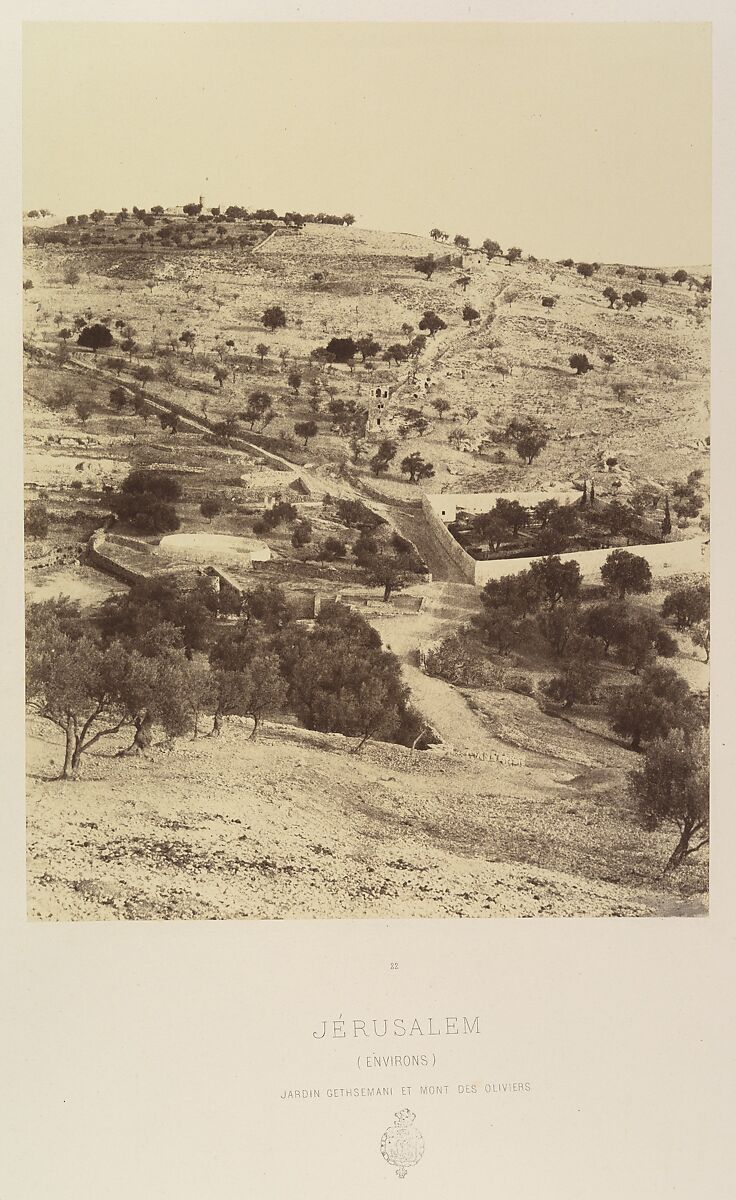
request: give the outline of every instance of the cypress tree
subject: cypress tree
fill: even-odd
[[[661,528],[661,535],[663,538],[668,537],[672,530],[672,525],[670,513],[668,496],[665,496],[664,513]]]

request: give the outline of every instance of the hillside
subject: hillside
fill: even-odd
[[[30,919],[92,919],[513,916],[639,916],[702,912],[702,876],[695,865],[663,890],[659,873],[668,841],[639,833],[627,821],[606,771],[577,767],[573,775],[560,760],[539,756],[530,766],[513,767],[456,754],[439,755],[374,744],[355,756],[341,737],[271,726],[253,743],[236,723],[218,740],[204,739],[157,748],[147,760],[119,760],[110,747],[91,758],[80,782],[62,787],[48,780],[59,751],[38,728],[29,741],[30,794],[28,811],[29,913]]]
[[[352,756],[341,739],[274,722],[251,744],[235,719],[221,740],[179,740],[140,759],[116,758],[108,740],[87,757],[81,779],[63,787],[52,780],[60,749],[50,729],[34,723],[29,746],[29,913],[37,919],[128,917],[635,915],[704,912],[708,862],[701,852],[677,873],[661,878],[673,832],[644,833],[629,806],[626,776],[641,758],[611,736],[601,703],[584,704],[571,720],[540,702],[541,690],[559,665],[538,637],[488,661],[485,683],[461,688],[420,671],[418,655],[477,616],[480,600],[430,530],[417,502],[423,491],[525,491],[592,481],[599,501],[626,500],[647,484],[664,493],[695,470],[707,497],[709,382],[709,294],[698,279],[658,282],[656,269],[602,264],[586,279],[572,267],[526,258],[513,264],[435,243],[429,238],[312,224],[221,245],[27,245],[24,253],[26,501],[44,508],[49,527],[25,541],[29,598],[70,595],[90,610],[125,585],[85,562],[84,549],[93,531],[110,520],[109,496],[133,467],[167,471],[180,481],[183,533],[249,535],[275,500],[287,501],[312,531],[309,544],[294,544],[293,522],[262,532],[272,553],[253,581],[278,585],[309,614],[316,599],[339,595],[367,616],[400,663],[413,703],[443,743],[430,752],[374,743]],[[358,532],[338,502],[369,505],[384,545],[399,534],[434,578],[414,572],[402,595],[385,605],[350,553]],[[530,466],[502,436],[510,419],[524,415],[541,422],[549,440]],[[709,671],[688,631],[676,631],[669,664],[700,693]],[[370,336],[381,348],[344,364],[312,353],[333,339]],[[410,356],[383,358],[385,348],[410,346],[428,309],[446,324]],[[607,654],[600,671],[606,696],[632,681],[628,670]],[[433,464],[434,477],[412,484],[398,465],[413,450]],[[110,344],[95,352],[78,347],[80,332],[101,322],[110,332]],[[371,470],[371,457],[386,436],[398,443],[397,457],[383,474]],[[675,537],[707,529],[707,498],[695,515],[681,517]],[[648,299],[632,310],[603,296],[642,287]],[[453,259],[425,278],[413,264],[427,254]],[[260,318],[271,305],[283,308],[286,325],[269,332]],[[641,605],[658,614],[666,590],[657,579]],[[254,392],[267,394],[270,407],[255,417],[248,407]],[[578,377],[567,360],[585,353],[592,369]],[[376,386],[391,390],[377,425]],[[213,518],[200,508],[214,494],[219,506]],[[330,538],[344,548],[331,556],[319,550]],[[470,324],[462,318],[466,304],[480,315]]]

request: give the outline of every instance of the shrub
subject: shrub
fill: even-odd
[[[322,561],[331,562],[337,559],[341,559],[345,558],[347,550],[346,545],[342,540],[332,536],[328,536],[322,543],[319,549],[318,556]]]
[[[162,500],[174,502],[182,498],[182,488],[180,482],[169,474],[153,469],[140,468],[130,472],[120,487],[123,492],[129,494],[139,494],[144,493],[151,494]]]
[[[462,631],[445,637],[439,644],[428,651],[425,657],[425,669],[428,674],[445,680],[455,685],[473,687],[481,684],[485,677],[485,663],[477,645],[467,631]]]
[[[506,676],[505,683],[507,690],[512,692],[530,697],[534,695],[536,690],[534,682],[530,677],[521,674],[509,672]]]
[[[292,534],[291,543],[294,548],[301,548],[308,544],[312,539],[312,527],[310,521],[302,520],[295,527]]]
[[[574,705],[590,703],[595,698],[600,676],[600,671],[596,663],[587,659],[573,658],[567,664],[562,674],[551,679],[546,685],[544,690],[551,699],[561,703],[565,709],[571,709]]]
[[[37,501],[28,505],[24,514],[24,532],[26,537],[44,539],[48,533],[51,521],[48,511],[43,503]]]

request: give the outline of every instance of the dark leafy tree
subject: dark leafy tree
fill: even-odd
[[[701,721],[695,697],[681,675],[672,668],[656,665],[646,668],[638,681],[619,691],[612,699],[609,706],[609,720],[615,733],[631,740],[631,748],[638,751],[643,743],[666,737],[670,730],[676,728],[690,731],[696,729]]]
[[[85,424],[94,411],[94,405],[91,400],[83,397],[78,400],[75,405],[75,410],[80,420]]]
[[[509,264],[511,264],[519,260],[522,255],[522,250],[517,247],[511,247],[506,254],[506,258]]]
[[[130,398],[128,391],[123,386],[118,386],[110,390],[109,395],[110,404],[116,411],[121,412],[128,405]]]
[[[222,512],[222,502],[217,496],[205,496],[200,504],[200,514],[204,517],[211,523],[212,519],[217,516]]]
[[[311,420],[304,422],[297,422],[294,426],[294,430],[297,435],[304,438],[304,448],[306,448],[309,440],[318,433],[318,426],[315,421]]]
[[[581,353],[573,353],[569,359],[569,364],[576,372],[578,376],[582,375],[593,369],[592,365],[585,354]]]
[[[671,486],[672,507],[679,518],[692,518],[697,516],[703,506],[704,498],[699,489],[700,482],[702,478],[702,470],[697,470],[690,473],[685,482],[673,482]]]
[[[413,267],[415,271],[424,275],[428,281],[439,266],[433,255],[430,254],[414,260]]]
[[[625,550],[618,549],[611,552],[601,567],[601,574],[604,584],[622,599],[628,592],[646,593],[651,590],[652,578],[651,569],[646,559]]]
[[[661,527],[661,535],[663,539],[668,537],[672,531],[672,524],[669,503],[669,497],[665,495],[664,508],[664,512]]]
[[[431,401],[432,406],[438,414],[441,420],[444,418],[444,414],[450,410],[450,403],[443,397],[438,397]]]
[[[359,348],[355,340],[351,337],[333,337],[328,343],[325,349],[329,361],[338,362],[348,364],[352,362],[358,352]]]
[[[485,253],[489,261],[495,257],[501,256],[502,251],[500,244],[496,241],[488,238],[483,241],[481,248]]]
[[[616,302],[621,298],[616,289],[611,286],[607,286],[603,291],[603,295],[609,302],[609,307],[613,308]]]
[[[270,396],[265,391],[254,391],[249,397],[247,403],[247,407],[241,415],[243,419],[249,423],[251,430],[257,421],[262,420],[267,413],[272,409],[273,403]]]
[[[383,601],[387,602],[392,594],[403,590],[412,580],[413,574],[407,567],[407,554],[380,551],[370,556],[366,555],[362,557],[359,563],[365,574],[366,581],[369,585],[383,587]]]
[[[489,512],[475,515],[472,521],[472,528],[475,535],[483,539],[487,544],[490,551],[497,552],[510,535],[510,527],[506,520],[497,512],[493,510]]]
[[[376,356],[379,352],[381,348],[379,343],[370,334],[357,339],[356,344],[357,351],[361,354],[363,363],[368,359]]]
[[[473,322],[480,320],[480,313],[475,308],[468,304],[463,307],[462,314],[462,319],[467,322],[469,326],[472,326]]]
[[[561,674],[552,678],[546,686],[546,693],[552,699],[561,703],[566,710],[572,709],[574,705],[589,703],[595,699],[600,679],[600,669],[595,661],[574,657],[567,662]]]
[[[162,429],[164,430],[168,429],[172,437],[179,429],[180,419],[177,413],[162,413],[159,417],[159,421]]]
[[[237,670],[218,670],[214,672],[216,694],[212,735],[219,736],[224,718],[229,715],[249,716],[254,722],[250,738],[255,738],[263,718],[284,709],[287,701],[287,685],[280,672],[280,663],[277,655],[259,646],[248,660]]]
[[[642,609],[627,610],[617,630],[616,642],[617,654],[621,661],[630,668],[633,674],[638,674],[657,654],[661,657],[673,657],[677,651],[677,644],[661,623],[656,613]]]
[[[271,306],[265,310],[261,319],[263,326],[271,332],[286,326],[286,316],[282,308],[278,306]]]
[[[434,477],[434,469],[433,464],[426,462],[418,451],[414,451],[403,459],[401,463],[401,472],[409,475],[411,483],[419,483],[422,479]]]
[[[104,737],[115,735],[127,726],[142,727],[158,719],[171,735],[182,732],[183,715],[170,679],[160,671],[156,660],[146,659],[134,648],[115,641],[103,647],[90,637],[73,637],[64,627],[63,621],[47,609],[32,605],[28,611],[26,631],[26,685],[28,702],[38,715],[63,730],[65,742],[61,779],[72,779],[78,775],[83,755]]]
[[[341,559],[345,557],[347,552],[347,548],[344,541],[333,536],[328,536],[321,544],[318,551],[318,557],[322,560],[328,562],[332,562],[336,559]]]
[[[577,264],[576,269],[578,274],[579,274],[585,278],[590,278],[595,272],[595,267],[591,264],[582,262]]]
[[[527,570],[515,575],[487,581],[481,593],[481,601],[485,610],[490,612],[499,609],[508,610],[516,620],[524,618],[536,612],[544,601],[546,593],[538,574],[534,576]]]
[[[679,867],[687,857],[709,843],[709,755],[706,734],[701,731],[691,734],[681,729],[672,729],[664,736],[654,740],[648,745],[643,766],[630,774],[629,789],[631,798],[636,806],[645,829],[652,831],[672,824],[679,833],[679,838],[665,867],[665,872]]]
[[[397,452],[397,446],[395,442],[389,439],[382,439],[378,446],[376,452],[370,461],[371,469],[374,475],[378,476],[388,471],[391,463],[396,456]]]
[[[433,338],[437,331],[447,328],[446,323],[432,310],[426,310],[418,324],[419,330],[426,330]]]
[[[549,644],[556,657],[561,657],[569,652],[569,647],[579,642],[581,638],[581,624],[580,609],[576,597],[562,599],[541,612],[536,619],[539,631]]]
[[[398,365],[409,357],[409,348],[400,343],[394,343],[386,348],[384,352],[384,357],[390,364],[392,360]]]
[[[689,629],[700,622],[707,620],[709,613],[709,589],[706,583],[695,585],[684,585],[675,588],[665,596],[661,611],[664,618],[674,618],[677,630]]]
[[[79,334],[77,341],[78,345],[92,349],[95,355],[100,348],[109,348],[113,343],[113,338],[112,334],[105,324],[98,323],[91,325],[86,325]]]
[[[302,548],[311,542],[312,538],[312,526],[310,522],[306,520],[301,520],[295,527],[292,534],[291,543],[294,548]]]
[[[535,427],[530,424],[516,437],[515,447],[518,455],[530,465],[547,444],[548,438],[545,432],[539,427]]]
[[[562,600],[575,600],[579,597],[581,582],[581,575],[578,563],[574,560],[563,563],[558,556],[550,556],[531,564],[529,569],[530,581],[539,587],[549,607],[553,608]]]
[[[359,750],[370,737],[402,741],[411,745],[421,730],[421,724],[414,720],[408,706],[408,692],[401,679],[400,666],[395,656],[381,648],[380,636],[359,616],[337,604],[323,606],[311,632],[283,643],[279,649],[290,686],[290,703],[306,728],[340,732],[357,739],[355,750]]]

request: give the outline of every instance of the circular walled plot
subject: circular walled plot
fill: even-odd
[[[271,557],[271,551],[266,544],[255,539],[236,536],[207,533],[180,533],[163,536],[157,549],[162,554],[178,558],[186,558],[199,562],[243,563],[258,561],[268,561]]]

